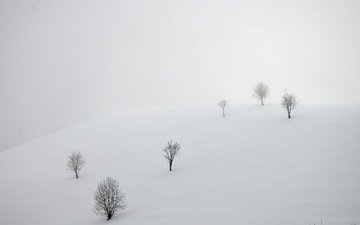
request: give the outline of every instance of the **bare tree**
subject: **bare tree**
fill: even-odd
[[[261,82],[259,83],[258,83],[254,90],[254,97],[258,99],[260,102],[261,100],[261,105],[264,105],[264,99],[268,96],[269,92],[269,90],[268,86]]]
[[[165,153],[164,157],[166,158],[169,163],[169,171],[172,171],[172,167],[173,161],[180,149],[180,144],[175,142],[173,144],[171,140],[163,150]]]
[[[73,152],[72,154],[68,156],[68,160],[67,165],[69,169],[75,172],[76,179],[77,177],[78,179],[80,170],[84,167],[85,163],[85,159],[84,158],[80,152]]]
[[[94,196],[95,205],[94,208],[94,212],[98,215],[103,216],[107,218],[109,221],[118,210],[126,208],[125,195],[121,190],[120,190],[118,181],[110,177],[107,177],[106,179],[102,181],[98,184],[97,189]]]
[[[283,107],[287,110],[288,115],[288,119],[292,118],[291,117],[291,113],[292,111],[295,107],[297,105],[296,98],[293,93],[290,94],[285,92],[283,96],[282,95],[282,99],[281,103]]]
[[[226,100],[222,100],[218,102],[218,106],[221,107],[222,111],[223,118],[224,116],[225,118],[225,108],[228,107],[228,102]]]

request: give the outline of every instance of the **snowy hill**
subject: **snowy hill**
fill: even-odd
[[[285,113],[279,105],[243,105],[230,107],[227,117],[222,118],[220,109],[216,107],[187,107],[126,110],[97,118],[0,153],[0,225],[86,225],[97,224],[152,225],[168,224],[177,225],[216,225],[223,224],[264,225],[306,225],[311,224],[338,225],[360,224],[360,105],[301,105],[294,111],[292,120],[288,120]],[[118,180],[126,196],[128,207],[109,221],[93,213],[93,194],[98,183],[108,175]],[[82,152],[86,160],[86,165],[77,180],[66,168],[67,154],[78,150]],[[162,150],[170,139],[182,144],[180,155],[174,160],[173,171],[169,172]]]

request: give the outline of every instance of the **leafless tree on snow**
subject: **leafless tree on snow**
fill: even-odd
[[[254,90],[254,97],[258,99],[261,103],[261,105],[264,105],[264,99],[268,96],[269,92],[269,90],[268,86],[261,82],[259,83],[258,83]]]
[[[288,115],[288,119],[292,118],[291,117],[291,113],[293,109],[294,109],[297,104],[296,98],[293,93],[290,94],[288,93],[286,91],[282,97],[282,99],[281,103],[283,107],[287,110]]]
[[[68,156],[68,160],[67,165],[70,170],[74,171],[76,178],[78,178],[80,170],[84,167],[85,163],[85,159],[84,158],[80,152],[73,152],[72,154]]]
[[[120,189],[118,181],[110,177],[107,177],[107,178],[99,183],[97,187],[94,197],[95,204],[94,211],[97,215],[103,216],[107,218],[107,220],[110,220],[116,212],[122,209],[126,208],[125,195]]]
[[[169,171],[172,171],[172,167],[173,161],[176,156],[178,153],[180,149],[180,144],[175,142],[173,144],[171,140],[163,150],[165,153],[164,157],[166,158],[169,163]]]
[[[224,118],[225,116],[225,108],[228,107],[228,102],[226,100],[222,100],[218,102],[218,106],[222,109],[222,114]]]

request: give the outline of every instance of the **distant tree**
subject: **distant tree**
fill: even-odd
[[[285,92],[283,96],[282,95],[282,99],[281,103],[283,107],[287,110],[288,115],[288,119],[292,118],[291,117],[291,113],[293,109],[294,109],[297,104],[296,98],[293,93],[290,94]]]
[[[169,171],[172,171],[172,166],[174,159],[178,153],[180,149],[180,144],[175,142],[173,144],[171,140],[163,150],[165,153],[164,157],[166,158],[169,163]]]
[[[269,90],[268,86],[261,82],[259,83],[258,83],[254,90],[254,97],[258,99],[261,103],[261,105],[264,105],[264,99],[268,96],[269,92]]]
[[[95,204],[94,211],[97,215],[103,216],[107,218],[107,220],[110,220],[116,212],[122,209],[126,208],[125,195],[121,190],[120,190],[118,181],[110,177],[107,177],[107,178],[99,183],[96,191],[94,197]]]
[[[68,160],[67,165],[70,170],[74,171],[76,178],[80,177],[79,176],[79,173],[81,169],[85,166],[85,160],[81,153],[79,152],[73,152],[72,154],[68,156]]]
[[[228,107],[228,102],[226,100],[222,100],[218,102],[218,106],[222,109],[222,114],[224,118],[225,116],[225,108]]]

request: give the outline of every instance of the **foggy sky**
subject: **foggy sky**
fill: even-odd
[[[301,103],[360,103],[360,1],[328,0],[290,1],[261,0],[257,1],[201,1],[189,0],[181,1],[163,0],[159,1],[79,0],[74,1],[34,0],[0,0],[0,123],[0,142],[4,143],[23,135],[26,140],[39,128],[42,132],[56,129],[97,113],[127,106],[180,105],[216,104],[219,99],[226,98],[231,104],[250,103],[255,102],[252,92],[257,82],[264,81],[270,87],[270,96],[267,102],[278,103],[284,90],[293,91]]]

